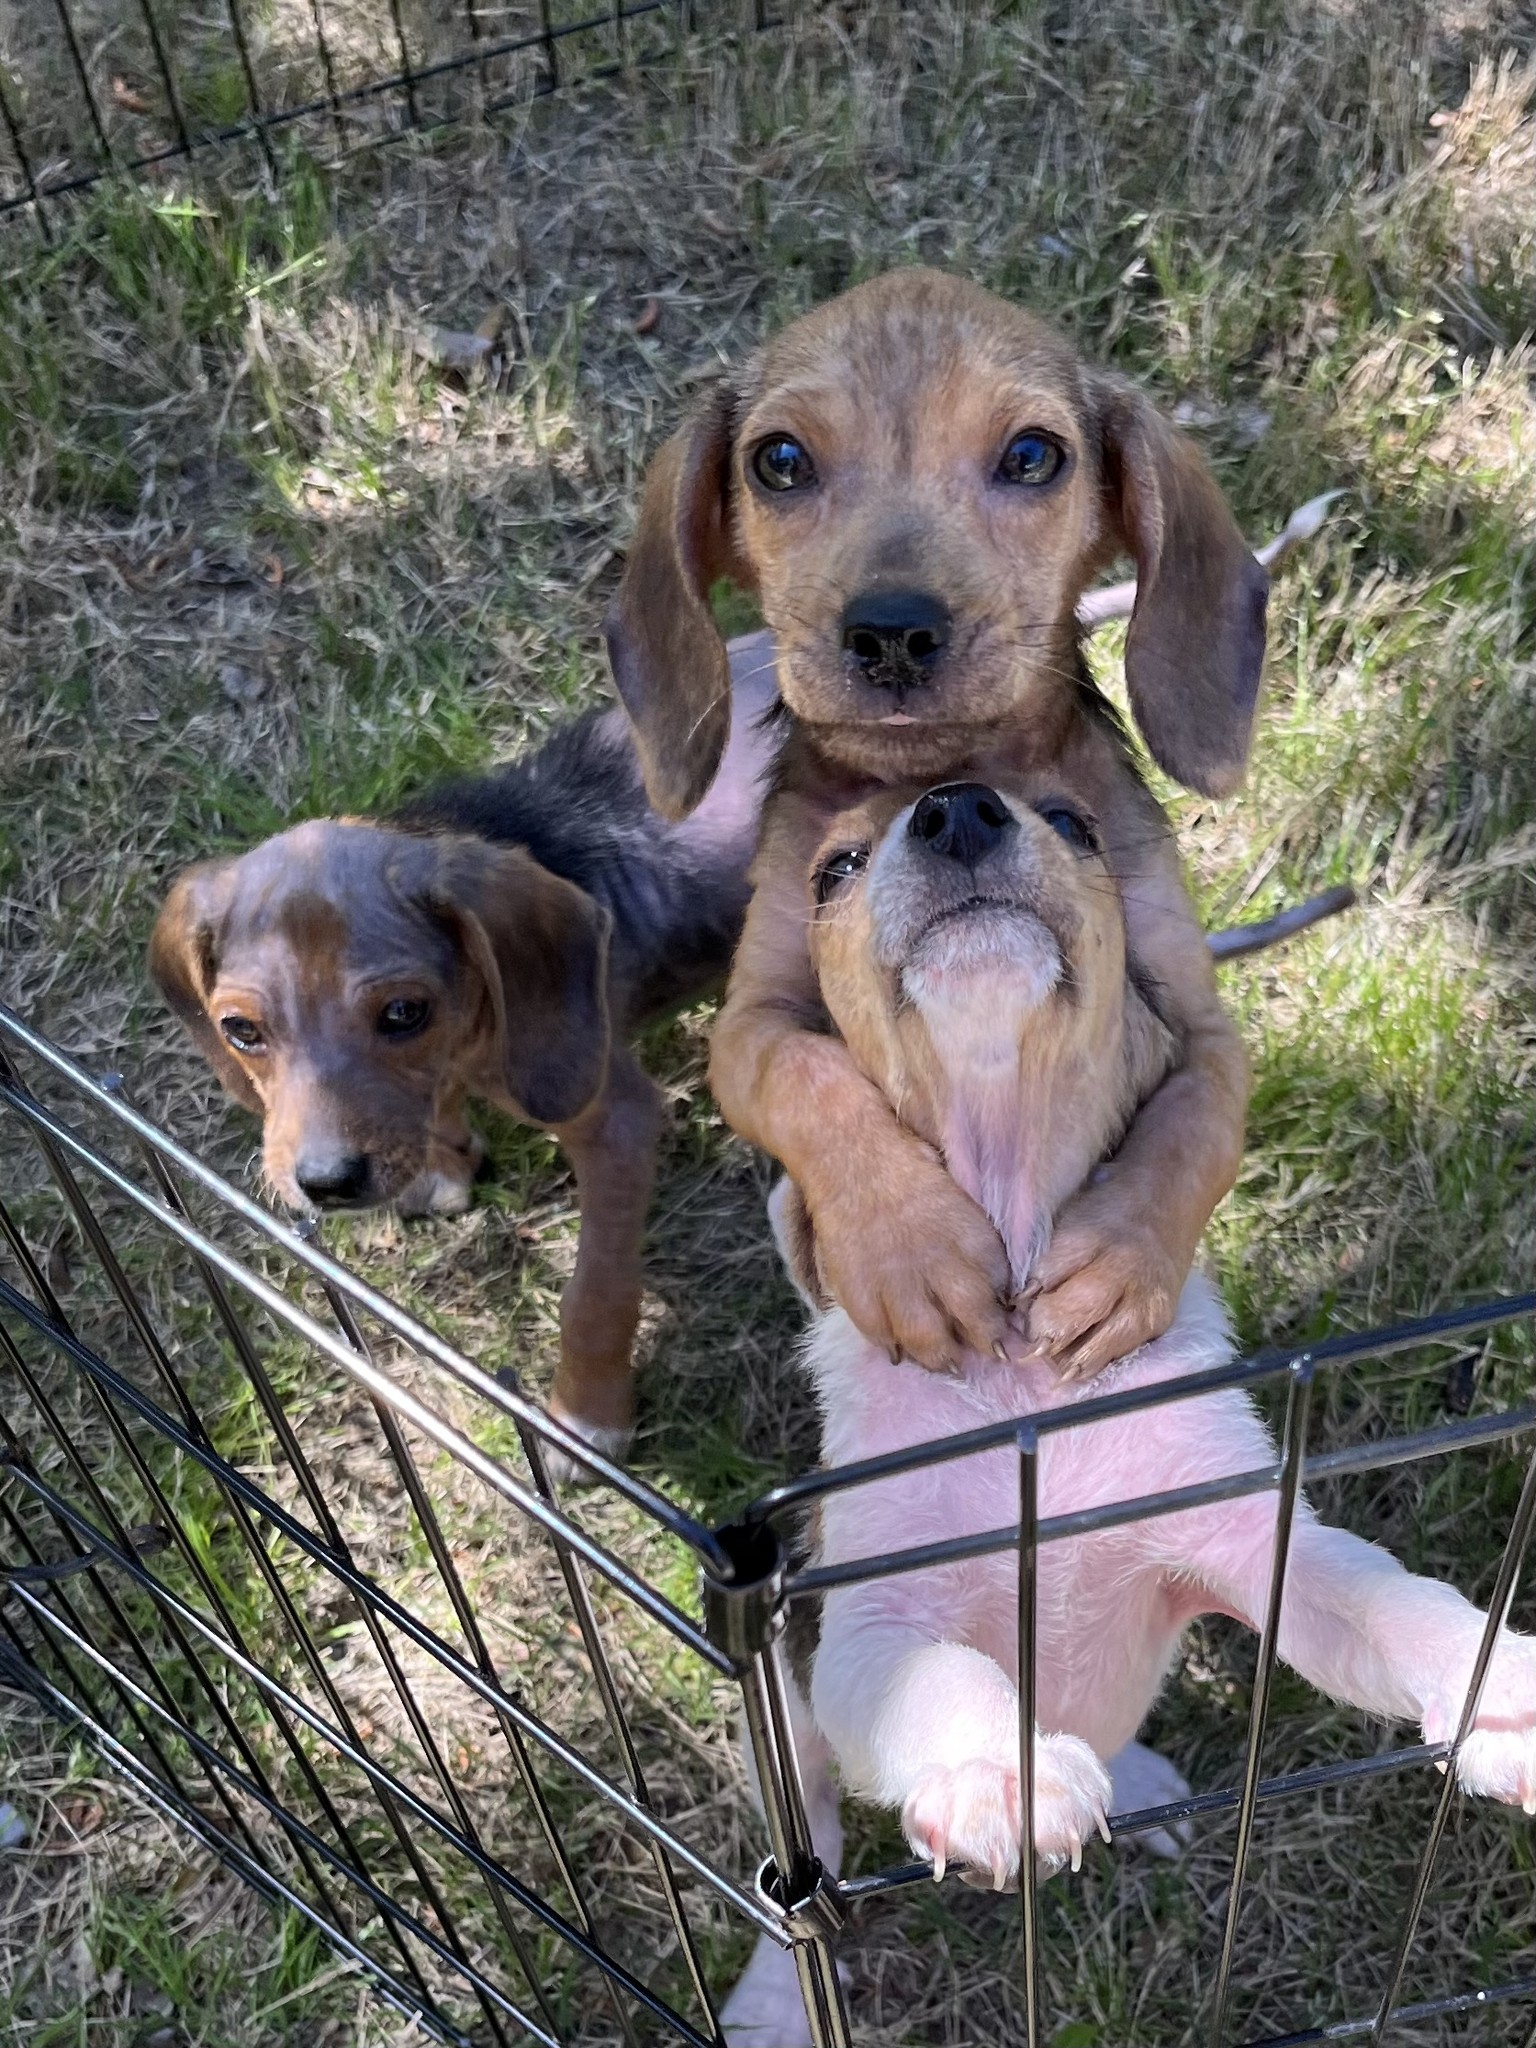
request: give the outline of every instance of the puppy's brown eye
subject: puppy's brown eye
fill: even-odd
[[[1055,438],[1039,430],[1028,430],[1014,437],[1004,452],[997,469],[997,479],[1006,484],[1030,487],[1040,487],[1052,481],[1061,470],[1066,460],[1066,450]]]
[[[806,449],[795,439],[785,436],[775,436],[761,443],[752,456],[752,469],[759,482],[768,490],[780,493],[803,489],[817,482],[815,467]]]
[[[235,1013],[219,1018],[219,1028],[226,1041],[237,1050],[250,1055],[266,1051],[266,1042],[260,1025],[250,1018]]]
[[[410,1036],[423,1028],[430,1014],[430,1005],[424,998],[395,998],[384,1005],[377,1018],[377,1029],[381,1035],[396,1038]]]
[[[824,861],[816,873],[814,887],[817,906],[824,905],[842,885],[864,871],[868,866],[870,851],[866,845],[837,850]]]
[[[1039,813],[1045,822],[1077,851],[1097,853],[1101,850],[1099,836],[1093,824],[1077,810],[1065,804],[1057,803],[1042,806]]]

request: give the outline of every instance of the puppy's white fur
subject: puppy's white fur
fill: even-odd
[[[1005,1885],[1016,1877],[1021,1839],[1016,1558],[1009,1552],[836,1589],[825,1597],[802,1758],[812,1804],[824,1809],[829,1751],[849,1792],[900,1812],[914,1851]],[[1178,1773],[1133,1741],[1196,1615],[1221,1611],[1259,1628],[1273,1563],[1276,1496],[1268,1492],[1045,1544],[1038,1553],[1034,1849],[1048,1870],[1073,1862],[1106,1813],[1181,1796]],[[1457,1727],[1486,1617],[1451,1588],[1410,1574],[1382,1548],[1320,1522],[1304,1498],[1296,1506],[1280,1624],[1279,1655],[1321,1691],[1381,1716],[1418,1722],[1428,1744],[1450,1740]],[[1049,1235],[1055,1163],[1025,1156],[1018,1091],[1045,1078],[1019,1056],[1033,1014],[1055,989],[1037,929],[1015,947],[994,922],[968,953],[963,921],[900,976],[903,995],[921,1011],[950,1086],[942,1144],[950,1171],[995,1220],[1022,1283]],[[836,1306],[815,1316],[804,1353],[823,1413],[823,1459],[829,1467],[1224,1365],[1234,1354],[1224,1309],[1209,1281],[1193,1275],[1168,1334],[1114,1365],[1088,1389],[1062,1385],[1048,1369],[971,1359],[956,1379],[893,1363]],[[1275,1460],[1273,1439],[1247,1395],[1230,1389],[1046,1434],[1038,1458],[1039,1513],[1055,1516],[1264,1468]],[[819,1562],[842,1563],[1010,1525],[1019,1517],[1019,1461],[1011,1447],[832,1494],[822,1500]],[[1455,1766],[1466,1790],[1536,1811],[1536,1640],[1501,1631],[1475,1723]],[[791,2015],[793,1963],[765,1942],[725,2011],[727,2041],[795,2048],[810,2037]],[[870,862],[871,890],[893,886],[886,858],[906,813]]]

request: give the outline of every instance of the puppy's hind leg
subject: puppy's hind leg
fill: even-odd
[[[1107,1763],[1111,1784],[1110,1818],[1175,1803],[1190,1796],[1191,1786],[1171,1762],[1140,1742],[1131,1741]],[[1193,1837],[1189,1819],[1178,1819],[1124,1838],[1160,1860],[1178,1861]]]
[[[761,1935],[749,1963],[722,2010],[721,2019],[728,2048],[813,2048],[793,1953]],[[796,1685],[790,1679],[786,1685],[792,1737],[799,1766],[814,1853],[832,1876],[838,1875],[843,1839],[831,1753]],[[754,1800],[762,1811],[762,1793],[753,1753],[743,1734],[743,1750]]]
[[[1449,1742],[1456,1734],[1487,1617],[1451,1587],[1406,1571],[1389,1553],[1347,1532],[1320,1523],[1307,1510],[1293,1526],[1278,1645],[1281,1657],[1321,1690],[1381,1716],[1419,1720],[1427,1743]],[[1499,1632],[1477,1714],[1456,1762],[1464,1789],[1536,1812],[1536,1639],[1504,1628]],[[1190,1565],[1256,1628],[1267,1593],[1274,1523],[1256,1503],[1232,1503],[1220,1533]]]

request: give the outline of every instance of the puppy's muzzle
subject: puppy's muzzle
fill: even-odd
[[[951,637],[953,621],[946,605],[928,593],[900,589],[866,592],[850,601],[842,618],[842,644],[846,656],[862,681],[898,692],[926,683]]]
[[[360,1205],[367,1201],[371,1177],[371,1162],[367,1154],[328,1149],[303,1153],[294,1165],[294,1180],[304,1196],[319,1209],[333,1209]]]
[[[953,783],[938,786],[925,793],[915,805],[908,826],[909,836],[934,855],[950,859],[972,868],[999,849],[1020,828],[1007,805],[993,789],[979,783]]]

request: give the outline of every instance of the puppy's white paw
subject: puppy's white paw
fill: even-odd
[[[622,1462],[633,1441],[633,1427],[615,1427],[596,1424],[576,1415],[558,1414],[557,1419],[600,1454],[615,1462]],[[591,1469],[546,1440],[542,1444],[544,1460],[549,1476],[556,1484],[590,1485],[595,1482]]]
[[[1123,1815],[1189,1798],[1192,1788],[1170,1761],[1138,1742],[1130,1742],[1108,1764],[1111,1783],[1110,1815]],[[1179,1860],[1192,1838],[1191,1822],[1185,1819],[1123,1839],[1162,1860]]]
[[[1473,1726],[1456,1764],[1459,1781],[1466,1792],[1522,1807],[1527,1814],[1536,1815],[1536,1639],[1505,1632],[1499,1639]],[[1446,1683],[1424,1709],[1423,1725],[1426,1742],[1448,1742],[1454,1737],[1464,1702],[1466,1675],[1458,1674],[1457,1680]]]
[[[761,1937],[744,1973],[720,2012],[725,2042],[732,2048],[813,2048],[794,1959],[790,1952]]]
[[[394,1204],[401,1218],[418,1219],[430,1216],[452,1217],[464,1214],[471,1208],[473,1174],[451,1174],[435,1169],[429,1169],[418,1175],[402,1192]]]
[[[950,1863],[964,1864],[974,1873],[988,1873],[993,1889],[1006,1890],[1016,1881],[1023,1825],[1020,1777],[1016,1762],[979,1758],[931,1771],[907,1798],[902,1822],[914,1850],[933,1859],[936,1880]],[[1112,1792],[1110,1778],[1091,1748],[1075,1736],[1037,1736],[1035,1747],[1035,1851],[1048,1876],[1069,1862],[1074,1870],[1080,1867],[1083,1843],[1096,1831],[1108,1838],[1105,1811]]]

